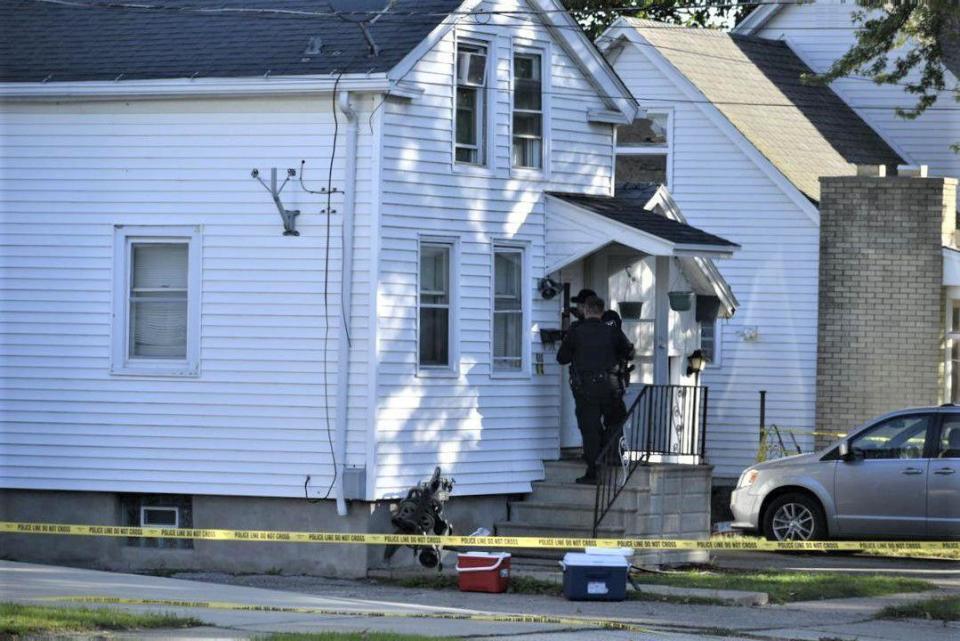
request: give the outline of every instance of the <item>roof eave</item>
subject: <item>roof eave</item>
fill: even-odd
[[[767,22],[780,12],[785,6],[781,4],[772,3],[759,6],[756,8],[731,30],[731,33],[742,35],[753,35],[765,26]],[[803,4],[803,2],[798,2],[795,4]]]
[[[85,100],[192,98],[270,96],[283,95],[306,95],[332,92],[335,86],[340,90],[395,94],[399,97],[410,97],[417,92],[406,83],[390,82],[384,73],[372,74],[344,74],[338,78],[331,74],[263,77],[146,79],[142,80],[38,82],[0,83],[0,101]]]

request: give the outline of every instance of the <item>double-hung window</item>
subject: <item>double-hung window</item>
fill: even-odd
[[[419,298],[419,347],[418,364],[421,369],[435,369],[452,368],[452,329],[451,308],[452,256],[453,245],[449,243],[421,241],[420,246]]]
[[[117,227],[115,233],[114,323],[113,330],[112,371],[116,374],[196,375],[198,371],[199,337],[200,241],[197,228],[165,228]]]
[[[457,45],[456,62],[455,162],[482,166],[486,161],[485,139],[487,64],[487,48],[479,44],[462,42]]]
[[[493,372],[521,372],[524,364],[524,298],[523,293],[524,271],[524,260],[523,249],[518,247],[496,246],[494,250],[493,334]]]
[[[617,133],[616,185],[639,183],[653,183],[668,184],[670,180],[671,122],[671,113],[651,113],[636,120],[632,124],[619,127]]]
[[[518,168],[542,169],[543,165],[543,103],[542,80],[542,56],[538,54],[516,53],[513,62],[513,78],[514,82],[512,132],[512,166]]]

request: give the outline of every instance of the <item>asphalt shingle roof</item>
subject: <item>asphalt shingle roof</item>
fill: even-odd
[[[660,185],[652,184],[624,189],[618,189],[616,195],[612,197],[560,192],[548,192],[553,196],[575,205],[582,207],[602,216],[630,226],[673,243],[682,244],[721,246],[734,248],[740,245],[687,224],[673,220],[644,208]]]
[[[840,98],[827,86],[808,84],[801,81],[801,75],[812,72],[784,42],[725,33],[717,30],[674,27],[652,21],[629,19],[630,23],[675,67],[789,180],[812,201],[819,201],[819,176],[853,175],[857,164],[893,166],[904,163],[903,159]]]
[[[158,0],[144,3],[173,8],[163,11],[49,4],[24,0],[0,0],[0,82],[76,81],[128,79],[161,79],[199,77],[249,77],[312,74],[386,72],[422,41],[463,0],[399,0],[369,28],[371,35],[382,51],[374,58],[359,26],[346,22],[368,16],[299,16],[244,12],[202,14],[187,12],[184,8],[275,9],[326,13],[334,10],[330,0]],[[361,11],[383,9],[387,0],[335,1],[336,8]],[[320,37],[320,55],[304,55],[312,38]],[[413,10],[420,15],[406,15]]]

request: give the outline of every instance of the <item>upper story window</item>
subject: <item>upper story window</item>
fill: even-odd
[[[621,185],[629,183],[653,183],[670,184],[670,167],[669,156],[672,148],[671,115],[667,113],[648,113],[645,117],[618,128],[616,184]]]
[[[422,368],[446,368],[451,366],[451,319],[452,243],[421,242],[420,247],[419,302],[419,348],[418,365]]]
[[[457,45],[456,68],[455,156],[456,162],[482,166],[486,161],[485,139],[487,64],[487,48],[482,45],[462,42]]]
[[[520,372],[523,367],[524,339],[523,249],[518,247],[497,246],[494,250],[494,290],[493,313],[493,372]]]
[[[199,303],[200,247],[199,232],[193,228],[160,228],[117,227],[115,242],[115,298],[112,372],[119,374],[194,375],[198,372],[199,335]]]
[[[543,168],[543,111],[542,72],[542,56],[538,54],[519,53],[514,56],[513,66],[514,80],[512,133],[512,167],[539,169]]]

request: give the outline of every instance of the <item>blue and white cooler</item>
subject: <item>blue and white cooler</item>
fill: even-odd
[[[630,565],[629,561],[623,554],[567,553],[560,563],[563,570],[563,592],[566,599],[574,601],[623,601],[626,597],[626,589],[627,577]]]

